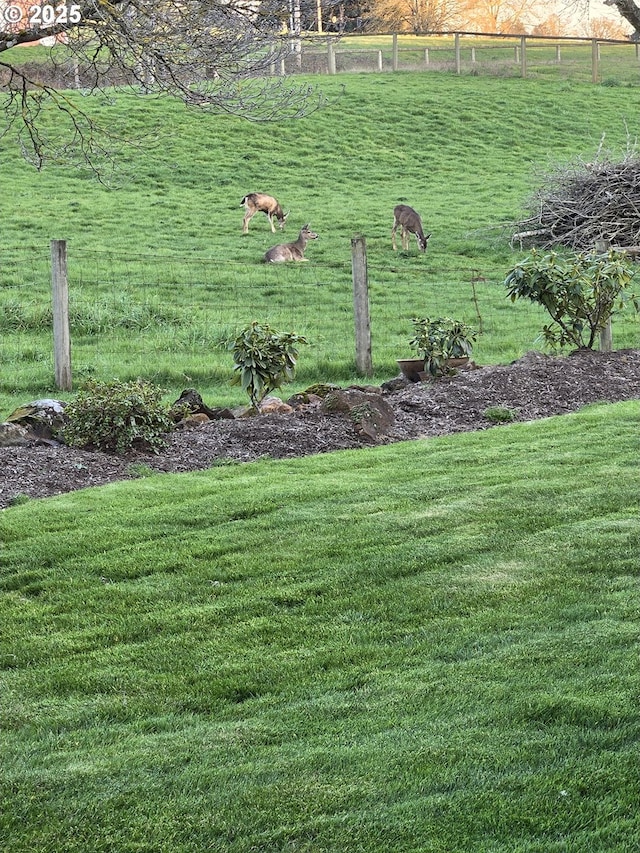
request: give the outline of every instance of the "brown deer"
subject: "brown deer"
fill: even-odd
[[[273,219],[274,217],[278,220],[280,229],[284,228],[285,222],[289,212],[285,213],[277,200],[273,197],[269,195],[261,193],[249,193],[242,199],[241,204],[245,206],[246,211],[243,220],[243,234],[247,234],[249,222],[254,215],[259,212],[265,213],[269,221],[273,234],[275,230]]]
[[[307,261],[308,259],[304,257],[304,253],[307,242],[310,240],[319,238],[317,234],[310,230],[309,224],[303,226],[296,241],[284,244],[277,245],[269,249],[264,256],[264,261],[272,263],[294,261]]]
[[[409,247],[409,236],[412,232],[415,236],[419,247],[422,252],[426,251],[428,241],[431,234],[424,234],[423,228],[419,214],[412,208],[401,203],[394,208],[394,222],[392,230],[392,240],[393,250],[396,251],[396,231],[399,225],[401,229],[401,234],[402,248],[407,251]]]

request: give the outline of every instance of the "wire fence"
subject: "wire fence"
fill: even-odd
[[[640,44],[631,40],[459,32],[419,34],[405,33],[373,33],[360,31],[347,33],[302,33],[296,36],[286,35],[282,37],[280,57],[267,67],[266,73],[273,76],[405,71],[442,72],[480,76],[522,77],[590,82],[605,85],[631,85],[640,83]],[[96,71],[94,66],[79,65],[77,58],[59,55],[55,67],[45,63],[34,64],[30,69],[31,78],[42,84],[64,89],[91,87]],[[121,76],[113,77],[113,69],[98,64],[99,79],[104,86],[135,85],[135,81]]]
[[[187,387],[228,394],[234,362],[226,344],[254,319],[280,330],[305,335],[310,346],[303,347],[296,376],[303,388],[316,382],[350,383],[358,376],[352,268],[350,263],[246,264],[213,257],[192,257],[164,254],[133,254],[70,249],[68,261],[69,316],[73,389],[80,387],[88,379],[125,381],[142,377],[177,392]],[[532,350],[544,350],[541,328],[550,319],[537,304],[508,301],[501,274],[485,275],[471,266],[435,270],[426,256],[398,252],[389,263],[367,265],[373,380],[379,382],[399,374],[397,360],[411,356],[412,316],[449,316],[470,324],[479,332],[473,356],[478,364],[507,363]],[[31,396],[55,388],[56,360],[54,353],[51,260],[48,249],[0,249],[0,394]],[[613,317],[613,348],[640,347],[640,321],[632,312]]]
[[[302,351],[298,372],[299,381],[342,381],[355,377],[356,361],[353,283],[351,264],[243,264],[218,258],[69,250],[68,278],[72,373],[75,387],[90,377],[102,380],[144,377],[170,387],[227,384],[232,374],[232,357],[224,345],[253,319],[306,337],[310,345]],[[484,277],[470,266],[437,271],[425,263],[425,258],[399,252],[390,264],[368,266],[368,292],[373,370],[377,379],[397,375],[396,359],[408,357],[413,316],[451,316],[469,323],[480,332],[474,352],[479,363],[507,362],[532,349],[541,349],[542,310],[529,303],[510,304],[500,277]],[[48,250],[4,249],[0,253],[0,390],[8,394],[50,386],[54,370],[52,315],[51,263]]]

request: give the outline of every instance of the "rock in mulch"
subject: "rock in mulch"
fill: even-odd
[[[333,391],[327,395],[322,403],[322,408],[329,413],[340,412],[347,416],[353,424],[356,432],[362,438],[375,442],[380,436],[389,434],[395,420],[393,408],[384,398],[380,389],[376,387],[351,387],[346,389]]]

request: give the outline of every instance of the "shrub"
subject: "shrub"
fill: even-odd
[[[411,348],[418,353],[418,357],[425,359],[425,370],[435,377],[443,375],[447,370],[447,360],[454,358],[465,358],[471,355],[474,343],[477,337],[477,331],[467,324],[461,321],[446,317],[442,317],[434,319],[416,317],[411,319],[414,327],[414,336],[409,343]]]
[[[503,406],[492,406],[484,410],[483,416],[493,423],[506,423],[513,422],[517,416],[517,411],[509,407]]]
[[[606,253],[572,253],[561,255],[555,252],[544,254],[533,250],[530,256],[518,264],[506,277],[505,286],[512,302],[519,298],[526,298],[543,306],[552,318],[551,324],[543,326],[543,335],[548,345],[553,348],[569,345],[591,348],[616,308],[620,311],[629,300],[638,312],[640,305],[637,296],[625,294],[636,272],[626,256],[611,250]]]
[[[308,343],[305,338],[294,333],[280,333],[266,324],[260,324],[254,321],[243,329],[236,338],[228,343],[228,347],[233,353],[235,375],[232,380],[232,384],[239,384],[249,395],[252,405],[257,409],[265,395],[294,378],[299,345]]]
[[[123,382],[115,381],[104,383],[90,380],[85,387],[65,409],[65,415],[68,421],[62,434],[66,443],[73,446],[123,454],[135,447],[156,452],[166,445],[166,434],[173,429],[174,425],[161,401],[162,390],[141,379],[134,382]]]

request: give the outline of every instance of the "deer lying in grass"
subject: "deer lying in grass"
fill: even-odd
[[[259,212],[265,213],[269,221],[273,233],[275,233],[275,228],[273,220],[274,217],[278,220],[280,229],[284,228],[285,222],[289,212],[285,213],[277,200],[273,197],[269,195],[261,193],[249,193],[242,199],[241,204],[245,206],[246,211],[243,220],[243,234],[247,234],[249,222],[254,215]]]
[[[401,234],[402,248],[407,251],[409,247],[409,236],[411,233],[415,235],[419,247],[422,252],[426,251],[428,241],[431,234],[425,235],[419,214],[412,208],[401,203],[394,208],[394,222],[392,230],[392,240],[393,250],[396,251],[396,231],[399,225],[401,229]]]
[[[317,234],[310,230],[309,224],[303,226],[296,241],[284,244],[280,244],[271,248],[265,253],[264,258],[265,262],[307,261],[308,259],[304,257],[304,253],[307,242],[310,240],[319,238]]]

